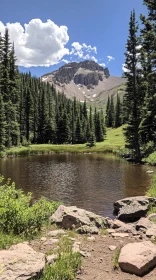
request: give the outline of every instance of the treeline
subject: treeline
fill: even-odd
[[[127,125],[125,129],[125,134],[127,146],[130,149],[133,156],[137,162],[141,161],[142,157],[146,156],[150,153],[156,150],[156,0],[147,0],[143,3],[147,6],[148,12],[148,16],[140,15],[141,25],[140,29],[136,21],[135,10],[131,14],[129,28],[129,36],[127,41],[125,57],[126,57],[125,66],[126,70],[125,75],[127,78],[127,84],[126,93],[124,97],[124,105],[126,116]]]
[[[43,82],[39,79],[32,77],[30,73],[23,74],[18,71],[14,49],[14,45],[10,43],[8,29],[5,29],[5,36],[0,36],[0,151],[3,151],[6,147],[17,146],[21,144],[26,145],[30,143],[54,143],[58,144],[67,143],[83,143],[88,142],[92,145],[94,145],[95,141],[103,141],[105,136],[105,131],[104,118],[102,110],[96,110],[92,113],[92,108],[88,109],[85,101],[83,104],[75,100],[67,99],[63,93],[57,93],[54,87],[49,84]]]
[[[106,117],[105,119],[106,127],[116,128],[122,126],[120,125],[124,124],[125,118],[124,119],[123,105],[118,94],[117,93],[117,97],[116,104],[114,104],[114,100],[112,94],[111,97],[109,95],[108,98],[106,108]]]

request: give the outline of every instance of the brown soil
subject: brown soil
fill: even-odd
[[[114,238],[110,235],[106,235],[102,234],[98,235],[94,235],[95,241],[87,241],[87,235],[76,235],[75,233],[74,239],[80,243],[80,250],[89,253],[88,257],[83,258],[81,270],[78,273],[76,279],[79,280],[136,280],[140,279],[147,280],[156,280],[156,268],[146,275],[142,277],[138,277],[138,276],[125,273],[119,268],[114,270],[113,263],[113,259],[118,249],[122,248],[122,247],[128,243],[135,242],[141,242],[141,240],[135,238],[137,237]],[[46,253],[50,250],[59,245],[57,243],[52,245],[47,244],[39,240],[35,240],[30,242],[30,244],[34,249],[44,253]],[[108,247],[114,245],[118,248],[112,252]],[[43,235],[47,237],[45,233]],[[47,238],[47,240],[49,239],[51,238]]]

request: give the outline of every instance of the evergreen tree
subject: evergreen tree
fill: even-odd
[[[114,125],[116,128],[121,126],[122,124],[122,120],[121,116],[122,112],[121,108],[121,104],[119,95],[117,93],[117,102],[115,108],[115,124]]]
[[[142,112],[142,119],[140,127],[140,131],[142,142],[143,144],[147,144],[151,140],[156,146],[156,4],[155,0],[147,0],[143,2],[147,6],[148,12],[148,16],[146,17],[142,15],[140,16],[143,26],[141,30],[141,63],[142,69],[143,83],[145,94],[144,106]]]
[[[6,135],[6,123],[5,112],[3,100],[1,92],[0,94],[0,152],[4,150],[5,149]]]
[[[129,27],[129,35],[127,43],[127,50],[125,54],[126,57],[125,66],[127,68],[127,72],[125,72],[126,78],[127,76],[127,81],[126,92],[124,98],[124,103],[125,101],[128,116],[128,120],[127,125],[124,131],[124,132],[126,139],[126,147],[128,147],[132,152],[133,156],[138,163],[141,160],[140,145],[139,127],[141,119],[140,120],[141,103],[140,80],[140,72],[138,69],[138,52],[139,40],[137,35],[138,31],[138,25],[135,18],[135,11],[131,12]]]

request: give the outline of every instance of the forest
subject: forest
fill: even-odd
[[[13,146],[28,145],[32,143],[39,144],[47,143],[52,144],[72,144],[87,143],[92,147],[97,142],[103,141],[106,136],[106,127],[118,127],[124,124],[124,132],[126,143],[126,147],[137,162],[140,162],[143,157],[147,156],[156,149],[156,8],[155,1],[148,0],[143,2],[147,6],[148,12],[148,16],[140,15],[141,25],[140,29],[136,20],[135,11],[131,12],[129,27],[129,33],[126,47],[125,58],[125,71],[124,75],[127,79],[126,90],[122,103],[118,95],[116,104],[114,105],[112,96],[108,97],[106,112],[101,109],[93,108],[87,106],[87,102],[82,103],[74,99],[68,99],[64,94],[56,91],[54,86],[43,82],[39,79],[31,76],[31,73],[20,73],[16,64],[16,57],[14,48],[14,44],[10,42],[9,33],[8,29],[5,30],[4,36],[0,35],[0,152]]]

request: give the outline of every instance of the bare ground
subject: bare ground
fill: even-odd
[[[143,277],[138,277],[138,276],[125,273],[119,268],[115,270],[113,264],[113,259],[118,249],[122,248],[122,247],[128,243],[137,242],[142,242],[137,238],[132,236],[123,238],[117,237],[114,238],[110,235],[106,235],[102,234],[98,235],[94,235],[96,241],[88,241],[88,235],[77,235],[73,236],[76,241],[80,242],[80,250],[88,253],[88,257],[83,257],[82,266],[81,270],[78,273],[76,279],[79,280],[137,280],[141,279],[146,280],[156,280],[156,268]],[[58,245],[57,243],[52,245],[47,242],[42,242],[39,240],[30,241],[30,245],[36,250],[44,253],[48,252]],[[109,246],[113,245],[117,247],[117,249],[113,251],[109,250]],[[47,237],[45,233],[44,236]],[[47,240],[48,242],[48,237]]]

